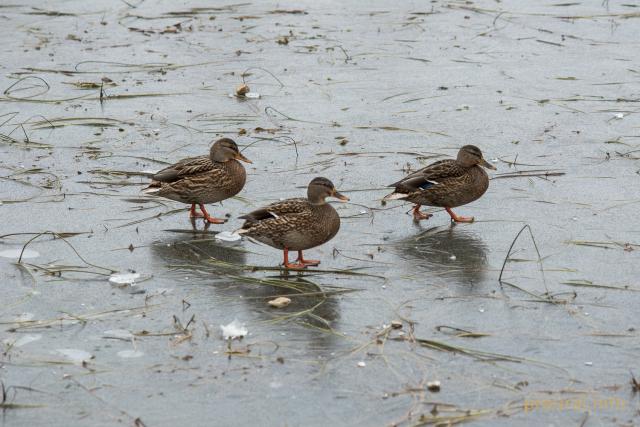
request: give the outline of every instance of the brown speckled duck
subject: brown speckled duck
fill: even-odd
[[[349,198],[339,193],[332,182],[328,178],[316,177],[309,183],[307,191],[307,198],[295,198],[273,203],[239,218],[247,220],[238,233],[283,251],[284,260],[283,264],[285,268],[304,268],[308,266],[317,266],[321,261],[304,259],[302,251],[318,246],[332,239],[337,233],[340,227],[340,217],[334,208],[326,202],[326,197],[333,197],[347,202]],[[298,259],[293,263],[289,263],[288,254],[289,250],[298,252]]]
[[[246,172],[239,160],[249,163],[253,163],[240,153],[237,144],[229,138],[222,138],[212,145],[209,155],[189,158],[184,159],[154,174],[151,183],[143,192],[181,202],[191,204],[190,217],[202,217],[210,223],[220,224],[227,220],[213,217],[207,213],[204,204],[218,202],[229,198],[240,192],[244,186],[246,179]],[[196,203],[203,213],[197,213],[195,209]]]
[[[497,169],[485,160],[480,149],[473,145],[465,145],[459,151],[456,159],[438,161],[407,176],[388,187],[395,187],[395,191],[388,195],[382,200],[404,200],[414,203],[413,216],[416,221],[430,218],[432,215],[420,211],[421,205],[444,207],[454,222],[473,222],[474,218],[458,216],[451,209],[475,201],[485,193],[489,185],[488,175],[482,167],[494,170]]]

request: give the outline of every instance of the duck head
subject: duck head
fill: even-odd
[[[215,142],[212,146],[210,150],[210,157],[213,162],[223,163],[234,159],[243,161],[249,163],[253,162],[245,157],[245,156],[241,154],[236,143],[232,140],[228,138],[222,138]]]
[[[313,204],[322,204],[326,203],[325,199],[328,197],[333,197],[344,202],[349,201],[348,197],[338,192],[334,185],[329,179],[321,177],[316,177],[309,183],[307,193],[308,200]]]
[[[465,145],[459,150],[456,161],[462,166],[467,168],[472,167],[476,165],[482,166],[488,169],[496,170],[496,167],[486,161],[483,157],[481,150],[477,147],[473,145]]]

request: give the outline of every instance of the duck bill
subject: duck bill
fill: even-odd
[[[253,163],[253,162],[240,153],[237,153],[235,159],[238,160],[248,163]]]
[[[350,199],[346,196],[340,193],[336,190],[335,189],[331,197],[333,197],[343,202],[348,202]]]
[[[488,162],[484,159],[482,159],[480,163],[481,166],[483,166],[488,169],[494,170],[498,169],[496,167]]]

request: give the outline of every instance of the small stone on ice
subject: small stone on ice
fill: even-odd
[[[366,363],[363,361],[359,361],[357,364],[358,367],[366,367]]]
[[[391,321],[391,327],[394,329],[401,329],[403,326],[402,321],[398,320],[395,320]]]
[[[245,84],[240,84],[236,89],[236,95],[239,96],[245,96],[248,92],[249,94],[250,90],[249,86]]]
[[[441,386],[441,382],[437,380],[433,381],[431,381],[427,382],[427,388],[429,391],[436,392],[440,391]]]
[[[291,303],[291,299],[286,297],[279,297],[272,300],[268,301],[268,305],[269,305],[275,308],[282,308],[287,306]]]

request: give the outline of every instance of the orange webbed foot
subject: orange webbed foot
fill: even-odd
[[[206,210],[206,209],[203,204],[199,204],[200,210],[201,210],[206,221],[212,224],[222,224],[226,223],[227,220],[222,218],[218,218],[210,216]],[[193,212],[194,211],[196,209],[192,208]]]
[[[307,266],[317,266],[320,264],[320,260],[306,260],[304,259],[302,251],[298,251],[298,259],[295,261],[298,263]]]
[[[284,268],[289,269],[303,269],[307,267],[307,265],[302,263],[296,262],[294,263],[285,263],[283,264]]]
[[[205,219],[208,223],[213,224],[223,224],[227,222],[227,220],[225,219],[208,216],[206,216]]]
[[[414,221],[418,222],[419,221],[428,219],[432,217],[432,214],[422,212],[420,209],[421,205],[416,205],[412,210]]]
[[[469,217],[459,216],[454,213],[450,208],[445,208],[447,212],[448,212],[450,216],[452,221],[458,223],[470,223],[474,222],[474,217]]]

